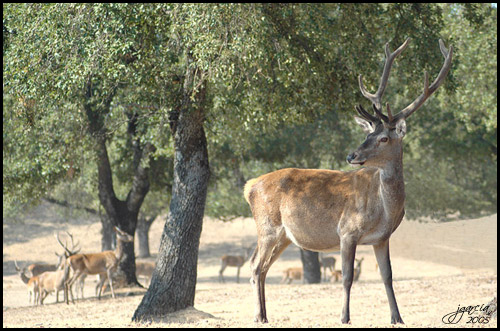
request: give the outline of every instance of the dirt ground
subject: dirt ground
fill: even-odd
[[[37,262],[56,263],[55,252],[62,252],[54,237],[56,230],[69,230],[82,245],[82,252],[94,252],[100,249],[100,224],[94,219],[68,219],[55,213],[52,206],[42,205],[33,211],[23,224],[3,224],[3,327],[235,327],[341,327],[342,284],[326,282],[307,286],[296,280],[289,285],[280,284],[283,269],[301,266],[299,251],[293,243],[270,269],[266,284],[266,298],[269,324],[261,325],[253,322],[254,302],[253,292],[249,283],[250,269],[246,263],[241,270],[239,285],[235,281],[236,269],[228,267],[225,272],[226,284],[218,284],[218,271],[220,267],[220,257],[224,254],[243,254],[243,246],[256,243],[255,223],[249,218],[242,218],[228,223],[205,218],[201,240],[198,269],[198,280],[194,307],[172,314],[161,320],[146,324],[137,324],[130,321],[145,291],[141,289],[119,289],[116,301],[108,293],[99,301],[93,296],[95,281],[92,276],[87,278],[84,299],[74,304],[56,303],[55,295],[50,295],[43,306],[29,306],[27,288],[15,272],[14,259],[21,265]],[[478,312],[458,314],[454,324],[443,324],[443,317],[462,308],[485,305],[497,295],[497,214],[477,219],[443,223],[404,221],[391,238],[391,256],[395,291],[401,315],[406,324],[400,327],[497,327],[497,319],[489,319],[488,323],[478,323]],[[345,327],[390,327],[389,307],[383,284],[377,270],[372,248],[368,246],[358,246],[357,257],[364,257],[360,279],[353,286],[351,293],[351,324]],[[151,253],[157,253],[164,220],[156,220],[150,231]],[[340,268],[340,256],[334,254],[337,258],[337,268]]]

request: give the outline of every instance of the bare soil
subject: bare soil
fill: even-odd
[[[340,316],[342,301],[342,285],[338,282],[309,285],[296,281],[289,285],[279,283],[284,269],[301,266],[299,251],[293,243],[270,269],[266,284],[267,308],[269,324],[262,325],[253,322],[254,298],[249,281],[250,271],[247,263],[241,268],[240,283],[236,284],[236,269],[228,267],[225,272],[226,284],[220,284],[217,279],[222,254],[243,254],[245,245],[256,243],[256,229],[252,218],[241,218],[228,223],[205,218],[200,246],[196,295],[194,308],[183,310],[151,323],[139,324],[130,321],[146,290],[137,288],[120,288],[114,301],[108,292],[100,301],[94,297],[94,277],[87,277],[84,299],[72,304],[56,303],[55,295],[50,295],[43,306],[29,306],[27,288],[15,271],[14,260],[23,265],[36,262],[56,263],[55,252],[62,252],[54,237],[54,231],[69,230],[81,244],[83,252],[95,252],[100,250],[100,223],[93,219],[68,219],[57,214],[51,206],[41,205],[21,224],[3,224],[3,327],[262,327],[341,327]],[[443,223],[404,221],[391,238],[391,255],[395,293],[402,317],[406,324],[398,327],[497,327],[497,319],[489,319],[489,323],[478,323],[477,313],[458,315],[455,324],[444,324],[442,318],[460,308],[488,304],[497,294],[497,214],[481,218]],[[345,327],[390,327],[389,308],[384,288],[377,270],[372,248],[368,246],[358,246],[357,257],[364,257],[360,279],[353,286],[351,293],[351,324]],[[156,220],[150,231],[151,251],[156,256],[165,220]],[[340,257],[337,253],[337,267],[340,268]]]

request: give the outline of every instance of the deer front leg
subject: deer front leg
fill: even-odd
[[[107,276],[109,284],[111,289],[113,299],[114,298],[115,298],[114,290],[112,284],[111,272],[111,268],[107,269]]]
[[[350,292],[353,281],[353,275],[354,263],[356,247],[356,242],[348,239],[341,241],[342,270],[342,278],[344,294],[343,299],[343,305],[341,318],[341,322],[344,324],[350,323]]]
[[[399,312],[393,288],[392,283],[392,272],[390,260],[389,247],[389,239],[377,245],[373,246],[377,261],[380,271],[385,287],[390,307],[391,315],[391,324],[399,323],[404,324]]]

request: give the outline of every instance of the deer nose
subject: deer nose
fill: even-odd
[[[358,156],[357,153],[354,152],[350,154],[347,157],[347,162],[350,163]]]

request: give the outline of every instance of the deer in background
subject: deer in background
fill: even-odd
[[[115,297],[114,290],[112,285],[111,272],[116,269],[123,255],[123,245],[127,242],[133,242],[134,237],[116,227],[114,227],[117,237],[117,242],[115,251],[105,251],[97,253],[79,254],[72,255],[67,259],[66,268],[71,268],[73,275],[67,282],[68,289],[73,301],[73,295],[71,289],[71,287],[82,274],[91,275],[100,275],[100,280],[95,290],[99,289],[98,293],[98,297],[100,300],[103,285],[107,278],[112,294],[113,299]],[[66,301],[68,304],[68,296],[66,296]]]
[[[290,284],[294,279],[296,280],[300,280],[304,283],[303,272],[303,271],[301,267],[293,267],[295,268],[290,268],[286,269],[283,273],[283,277],[280,283],[285,283]]]
[[[54,271],[58,268],[56,264],[40,264],[34,263],[36,264],[30,264],[29,266],[22,268],[27,277],[30,277],[37,276],[46,271]],[[17,263],[16,266],[17,268]]]
[[[361,106],[355,107],[361,117],[354,118],[368,135],[363,143],[352,153],[347,156],[347,163],[366,167],[348,172],[313,169],[284,169],[269,173],[248,181],[244,189],[244,195],[251,208],[257,228],[258,244],[250,260],[252,273],[251,281],[256,297],[255,321],[267,323],[265,303],[265,278],[270,267],[290,243],[294,243],[303,249],[322,252],[340,250],[342,259],[343,304],[341,316],[341,323],[350,323],[350,292],[353,280],[356,245],[372,245],[379,266],[389,302],[392,324],[403,323],[396,301],[392,284],[392,272],[389,253],[389,239],[404,217],[405,192],[403,174],[403,153],[402,140],[406,133],[406,121],[411,114],[421,107],[443,82],[451,67],[453,48],[446,49],[443,42],[439,41],[440,50],[445,60],[436,80],[430,86],[427,71],[424,76],[424,91],[411,104],[394,116],[387,104],[387,116],[381,112],[382,97],[386,87],[393,61],[409,44],[408,38],[395,52],[389,52],[389,44],[385,46],[386,60],[377,93],[373,94],[366,91],[360,74],[359,83],[361,93],[373,103],[374,114],[368,112]]]
[[[323,270],[323,277],[326,282],[327,278],[327,270],[330,270],[331,273],[333,273],[335,269],[334,269],[336,261],[336,259],[332,256],[324,256],[323,253],[320,253],[320,265],[322,266]]]
[[[353,281],[358,281],[360,276],[361,270],[361,264],[364,259],[365,258],[360,258],[362,259],[355,259],[356,263],[356,266],[354,267],[353,276]],[[334,270],[332,273],[332,278],[331,276],[330,281],[334,281],[336,282],[342,280],[342,271],[340,270]]]
[[[155,268],[156,264],[157,263],[150,261],[142,261],[136,260],[136,276],[142,276],[146,277],[146,285],[147,283],[148,287],[151,280],[152,274]]]
[[[65,268],[65,264],[66,260],[64,258],[63,261],[58,267],[57,271],[48,271],[43,273],[38,276],[38,294],[39,302],[42,306],[44,300],[49,293],[56,292],[56,303],[60,302],[58,299],[59,291],[63,290],[65,300],[67,297],[67,291],[66,282],[68,278],[69,270],[68,268]]]
[[[38,275],[30,277],[26,276],[25,271],[26,268],[21,268],[17,265],[17,261],[15,259],[15,268],[23,283],[25,283],[28,289],[29,295],[29,303],[31,303],[31,299],[33,296],[33,303],[35,306],[38,302]]]
[[[236,282],[239,283],[239,278],[240,270],[241,268],[248,259],[250,255],[252,248],[251,246],[245,248],[245,255],[243,256],[223,255],[221,258],[221,267],[219,271],[219,282],[225,283],[223,273],[227,266],[236,267],[237,267],[237,273]]]
[[[66,232],[71,239],[72,247],[71,249],[65,248],[69,253],[65,253],[61,254],[55,253],[58,258],[58,264],[32,264],[27,267],[19,268],[15,260],[15,267],[23,282],[27,285],[29,293],[29,302],[31,302],[31,298],[33,295],[33,304],[43,304],[43,301],[48,294],[49,293],[54,291],[55,289],[50,290],[53,285],[49,284],[50,277],[56,277],[44,275],[43,277],[38,277],[47,272],[52,273],[58,270],[59,267],[63,266],[67,257],[71,254],[75,254],[80,250],[75,250],[76,246],[73,241],[73,236],[66,231]],[[59,237],[59,233],[54,234],[58,242],[62,245]],[[41,297],[39,291],[45,291],[49,292],[42,297]],[[58,303],[58,291],[63,289],[58,283],[59,290],[57,290],[56,297]],[[28,275],[26,275],[26,270],[28,271]],[[57,275],[61,275],[60,271]],[[44,283],[40,283],[41,281],[45,281]]]

